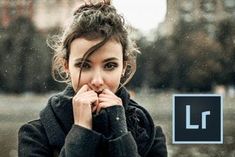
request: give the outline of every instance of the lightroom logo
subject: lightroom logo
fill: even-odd
[[[223,142],[223,103],[222,99],[223,99],[221,95],[211,94],[177,94],[173,96],[173,115],[172,119],[173,121],[172,126],[173,130],[173,134],[172,136],[174,144],[222,144]]]

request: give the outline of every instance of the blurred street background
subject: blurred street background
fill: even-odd
[[[132,4],[121,0],[114,0],[113,3],[124,16],[133,13],[138,20],[141,21],[142,25],[132,23],[131,16],[129,20],[131,27],[132,38],[136,40],[138,46],[142,54],[138,55],[137,66],[137,71],[130,83],[126,86],[130,89],[133,98],[138,102],[149,110],[153,117],[156,125],[161,125],[166,133],[169,157],[235,157],[235,127],[234,123],[235,117],[235,8],[235,0],[163,0],[161,2],[148,0],[143,2],[150,6],[140,5],[133,5],[140,2],[132,1]],[[53,53],[47,45],[46,40],[51,36],[59,33],[79,0],[0,0],[0,126],[0,157],[17,157],[17,133],[20,126],[24,123],[38,117],[38,113],[45,105],[49,97],[53,94],[63,89],[66,85],[55,82],[51,76],[51,62]],[[224,96],[224,144],[220,145],[172,145],[172,140],[171,115],[172,95],[178,93],[216,93]],[[162,9],[164,11],[162,15],[162,20],[157,20],[160,15],[157,11]],[[126,12],[117,7],[120,6],[126,6],[129,10]],[[150,23],[147,22],[147,17],[151,17]],[[157,18],[152,17],[153,13]],[[153,26],[149,27],[152,22]],[[145,28],[143,24],[147,24]],[[162,5],[164,1],[164,8]]]

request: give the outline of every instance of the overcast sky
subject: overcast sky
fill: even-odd
[[[117,9],[119,12],[123,14],[128,23],[144,32],[147,32],[153,28],[156,28],[160,22],[164,20],[166,12],[166,0],[113,0],[113,4]]]

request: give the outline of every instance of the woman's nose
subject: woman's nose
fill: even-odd
[[[102,87],[104,83],[103,79],[102,74],[98,69],[96,72],[95,70],[92,76],[91,83],[91,85],[97,90],[98,90]]]

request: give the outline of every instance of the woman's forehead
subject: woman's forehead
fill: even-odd
[[[109,39],[105,44],[94,52],[88,59],[92,59],[107,58],[115,57],[116,58],[123,58],[122,47],[121,43],[113,39]],[[102,41],[102,39],[88,40],[85,38],[77,38],[71,43],[70,56],[72,59],[82,58],[84,55],[89,49],[97,44]]]

